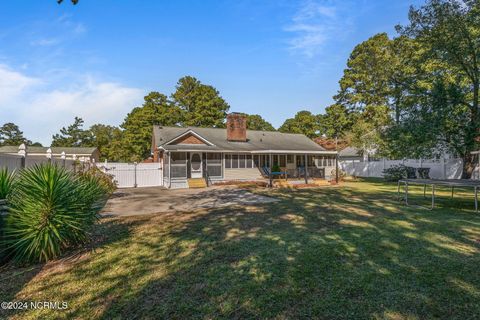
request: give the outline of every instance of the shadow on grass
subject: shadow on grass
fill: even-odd
[[[338,188],[260,191],[281,200],[274,203],[218,208],[189,213],[163,214],[111,220],[119,225],[118,237],[96,248],[96,253],[79,259],[75,263],[28,284],[28,288],[21,290],[20,297],[41,297],[71,302],[71,308],[61,316],[85,318],[317,318],[337,319],[388,318],[396,319],[409,318],[475,318],[480,316],[479,259],[480,217],[467,210],[468,201],[459,201],[460,211],[441,207],[434,211],[405,207],[395,200],[396,187],[379,182],[351,184]],[[53,316],[48,311],[27,314],[31,317]],[[105,234],[117,234],[106,229]]]
[[[44,274],[48,275],[52,273],[68,273],[78,262],[82,263],[90,253],[94,253],[98,250],[130,236],[130,229],[142,221],[135,221],[131,223],[126,223],[114,218],[103,218],[95,226],[92,231],[91,241],[81,247],[69,251],[63,257],[51,262],[25,266],[16,265],[14,262],[10,262],[0,268],[0,301],[11,302],[18,301],[22,301],[22,297],[18,295],[28,284],[32,279],[40,277]],[[0,320],[7,316],[17,313],[22,313],[22,310],[6,310],[0,309]],[[38,301],[37,297],[33,296],[27,301]],[[57,282],[58,290],[61,290],[62,282]]]
[[[158,240],[148,237],[137,244],[145,248],[141,256],[131,257],[138,266],[128,280],[131,284],[142,282],[140,288],[127,284],[123,295],[117,295],[101,315],[105,319],[121,316],[143,318],[285,318],[315,317],[326,318],[406,318],[410,316],[422,318],[462,318],[480,314],[479,277],[477,270],[479,245],[475,237],[479,231],[479,219],[470,212],[442,210],[417,212],[412,208],[400,208],[391,191],[375,191],[376,197],[347,188],[341,189],[328,188],[311,190],[281,191],[273,194],[282,199],[281,203],[213,210],[193,217],[169,230],[168,237],[159,236]],[[160,270],[159,274],[143,282],[139,280]]]

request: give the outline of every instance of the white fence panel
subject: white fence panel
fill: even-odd
[[[99,167],[103,168],[106,173],[113,175],[115,180],[119,188],[138,187],[163,186],[163,179],[161,163],[141,163],[137,164],[127,163],[107,163]]]
[[[11,172],[18,169],[21,169],[22,165],[22,158],[21,156],[6,154],[0,154],[0,169],[3,168],[7,168],[7,170]]]
[[[366,162],[362,162],[340,161],[339,164],[343,171],[352,176],[365,177],[384,177],[383,170],[387,169],[393,166],[401,164],[416,168],[430,168],[430,178],[435,179],[460,179],[462,172],[462,160],[460,159],[441,160],[437,161],[423,160],[417,160],[408,159],[404,160],[385,160]]]
[[[137,165],[137,187],[158,186],[163,186],[163,179],[162,168],[160,163],[142,163]]]

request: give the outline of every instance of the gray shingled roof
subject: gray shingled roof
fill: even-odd
[[[293,151],[308,151],[333,153],[326,150],[304,135],[267,131],[261,131],[247,130],[247,142],[233,142],[226,139],[227,136],[226,129],[189,127],[183,128],[176,127],[154,126],[154,135],[157,146],[169,150],[180,150],[225,151],[248,152],[274,150]],[[213,146],[201,145],[166,145],[166,143],[176,138],[189,131],[191,130],[213,144]]]
[[[353,147],[349,146],[340,151],[339,152],[339,156],[342,157],[357,157],[362,155],[362,151],[360,149]]]
[[[77,155],[90,155],[94,153],[97,148],[93,147],[51,147],[52,153],[55,154],[60,154],[63,152],[70,155],[76,154]],[[45,147],[27,146],[27,152],[35,154],[46,154],[49,147]],[[19,146],[2,146],[0,149],[0,153],[18,153]]]

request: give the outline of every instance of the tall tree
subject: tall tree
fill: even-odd
[[[31,144],[31,142],[24,137],[23,133],[16,124],[12,123],[6,123],[1,127],[0,128],[0,146],[8,145],[17,146],[18,146],[23,143]]]
[[[352,125],[352,118],[345,106],[338,104],[333,104],[325,109],[326,113],[322,116],[321,121],[322,132],[325,134],[327,138],[343,138],[348,131]]]
[[[184,126],[211,127],[215,127],[220,128],[225,126],[224,122],[228,111],[230,107],[227,103],[220,95],[218,91],[212,86],[203,84],[195,78],[190,76],[187,76],[180,79],[177,84],[176,90],[172,95],[172,99],[174,103],[182,112],[182,119],[181,124]]]
[[[380,33],[372,37],[356,46],[350,56],[347,63],[347,67],[340,82],[340,92],[334,97],[338,103],[348,106],[350,110],[360,111],[364,111],[366,107],[379,106],[388,106],[387,112],[392,112],[397,123],[400,121],[401,112],[407,75],[413,72],[406,62],[413,51],[411,41],[405,37],[400,37],[391,41],[386,33]]]
[[[182,112],[179,107],[174,104],[164,95],[158,92],[152,92],[144,97],[144,102],[142,106],[134,108],[127,116],[121,126],[123,128],[122,149],[124,153],[123,157],[129,161],[141,161],[150,155],[151,141],[153,129],[153,125],[175,126],[179,124],[181,120]]]
[[[99,124],[94,124],[89,128],[90,138],[89,145],[93,147],[97,147],[99,149],[101,156],[101,160],[116,161],[121,161],[125,156],[122,143],[122,131],[119,127],[114,126]]]
[[[384,133],[392,124],[392,118],[389,113],[387,106],[367,106],[364,111],[351,114],[352,125],[345,138],[350,141],[351,145],[363,150],[368,153],[383,154],[385,153],[385,148]]]
[[[52,142],[51,146],[56,147],[79,147],[86,146],[90,145],[91,141],[91,137],[89,131],[82,128],[84,123],[83,119],[79,117],[75,117],[74,123],[66,127],[61,127],[60,132],[52,136]]]
[[[414,39],[423,49],[421,53],[423,71],[427,72],[427,76],[418,78],[418,99],[407,111],[402,125],[395,129],[397,136],[402,136],[406,146],[414,142],[417,147],[417,153],[432,153],[440,148],[444,148],[453,154],[462,157],[464,164],[462,177],[467,178],[471,176],[474,167],[473,158],[470,152],[476,148],[475,138],[480,132],[480,107],[479,103],[480,77],[480,5],[479,1],[439,0],[430,0],[423,6],[419,8],[411,8],[409,14],[410,24],[404,27],[398,26],[397,30],[404,36]],[[428,132],[428,139],[422,139],[421,132]],[[415,130],[409,134],[405,130]],[[406,139],[409,137],[416,140]]]
[[[270,131],[275,131],[275,129],[272,124],[271,124],[260,116],[261,115],[255,114],[254,115],[246,114],[244,115],[247,117],[247,129],[251,130]]]
[[[321,117],[313,114],[309,111],[304,110],[297,113],[294,118],[290,118],[285,121],[279,129],[280,132],[288,133],[292,133],[303,134],[310,138],[314,138],[320,135],[321,128],[320,121]]]

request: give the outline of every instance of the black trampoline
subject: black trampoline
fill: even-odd
[[[426,190],[428,185],[431,186],[432,193],[431,196],[431,209],[435,208],[435,186],[446,186],[452,188],[452,198],[453,196],[455,187],[470,187],[474,190],[475,208],[475,212],[478,212],[478,192],[480,189],[480,180],[454,179],[439,180],[435,179],[400,179],[398,183],[397,193],[400,200],[400,188],[401,184],[404,184],[404,200],[406,205],[409,206],[408,199],[408,185],[424,185],[424,198],[426,195]]]

